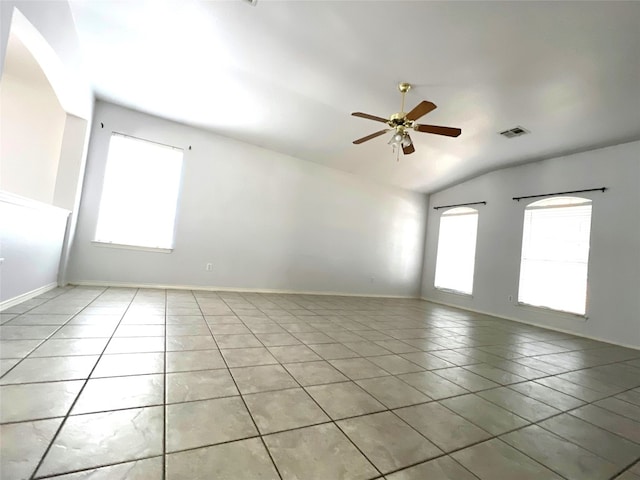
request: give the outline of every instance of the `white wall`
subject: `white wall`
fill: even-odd
[[[65,126],[66,114],[60,105],[51,87],[47,82],[31,83],[22,78],[12,75],[5,71],[0,81],[0,126],[1,130],[0,153],[0,190],[6,191],[49,204],[53,204],[63,134]]]
[[[37,62],[54,92],[64,112],[62,121],[63,131],[59,133],[59,122],[30,120],[31,135],[15,132],[14,118],[2,123],[2,145],[13,149],[12,157],[9,161],[3,148],[2,157],[3,189],[8,178],[8,189],[49,204],[62,206],[66,210],[76,210],[79,202],[88,138],[88,120],[92,117],[93,95],[84,70],[73,18],[68,3],[63,1],[2,0],[0,4],[0,73],[7,73],[10,37],[17,36]],[[41,206],[23,214],[3,214],[1,227],[3,264],[0,268],[0,281],[2,285],[2,305],[25,299],[58,279],[63,285],[68,251],[73,239],[75,216],[73,211],[69,223],[70,227],[65,235],[66,218],[59,222],[61,208]],[[33,151],[36,131],[45,136],[54,135],[57,139],[58,149],[56,158],[40,159],[40,163],[27,169],[22,167],[35,162],[36,155]],[[30,91],[20,100],[46,110],[44,102]],[[16,88],[1,100],[3,109],[18,101]],[[15,203],[36,204],[21,196]],[[2,197],[13,197],[0,191]],[[45,181],[40,177],[46,170]]]
[[[428,219],[425,251],[422,296],[427,299],[588,336],[640,348],[640,142],[634,142],[492,172],[429,196],[429,208],[440,205],[480,201],[488,201],[486,206],[479,206],[479,221],[473,296],[469,297],[442,292],[433,287],[440,214],[432,213]],[[515,202],[511,197],[601,187],[610,188],[604,193],[596,192],[579,195],[593,200],[587,315],[587,320],[566,314],[555,313],[516,304],[519,274],[524,209],[528,201]],[[507,301],[510,294],[515,301]]]
[[[41,289],[57,285],[58,269],[69,211],[9,194],[0,192],[0,242],[3,261],[0,267],[0,309],[8,307],[41,291]]]
[[[54,205],[71,210],[75,210],[81,193],[82,178],[84,174],[84,165],[83,161],[86,157],[86,151],[88,140],[87,121],[83,119],[67,113],[65,117],[64,130],[59,154],[57,175],[53,200]]]
[[[427,196],[367,182],[348,174],[196,129],[129,110],[99,101],[96,107],[75,247],[71,253],[70,281],[193,286],[413,296],[419,293]],[[181,197],[179,201],[175,250],[169,254],[96,246],[91,243],[95,230],[109,140],[112,131],[185,148],[185,162]],[[213,262],[213,272],[205,272],[206,262]]]

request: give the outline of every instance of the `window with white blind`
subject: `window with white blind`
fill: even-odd
[[[183,161],[183,149],[176,148],[119,134],[113,132],[110,141],[102,194],[95,237],[95,242],[129,246],[162,249],[169,249],[173,248],[174,228]]]
[[[532,203],[525,208],[520,278],[518,299],[520,303],[583,315],[586,311],[588,263],[589,252],[592,202],[588,199],[575,197],[556,197]]]
[[[468,294],[472,294],[478,219],[478,210],[471,208],[462,207],[445,211],[440,218],[440,224],[437,251],[435,278],[434,286],[438,288]]]

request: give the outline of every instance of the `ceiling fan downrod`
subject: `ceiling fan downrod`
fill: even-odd
[[[405,94],[411,89],[411,85],[409,83],[403,82],[398,84],[398,88],[402,95],[401,96],[401,103],[400,114],[402,115],[404,114]]]

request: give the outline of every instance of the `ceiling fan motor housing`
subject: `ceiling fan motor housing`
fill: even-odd
[[[406,113],[400,112],[392,115],[387,123],[392,128],[398,129],[399,128],[408,129],[412,127],[413,122],[406,119]]]

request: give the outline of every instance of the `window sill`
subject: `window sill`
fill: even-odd
[[[168,254],[173,252],[173,248],[167,248],[151,247],[130,245],[113,243],[107,242],[103,242],[94,240],[90,243],[95,246],[107,248],[111,248],[131,250],[144,251],[158,253],[163,253]]]
[[[442,293],[450,294],[464,297],[469,298],[473,298],[472,294],[459,291],[450,289],[435,287],[434,288],[435,290]]]
[[[559,317],[563,317],[567,319],[576,320],[587,321],[589,317],[585,314],[579,314],[566,311],[558,310],[552,308],[539,306],[518,302],[514,305],[517,307],[526,309],[541,313],[545,313]]]

